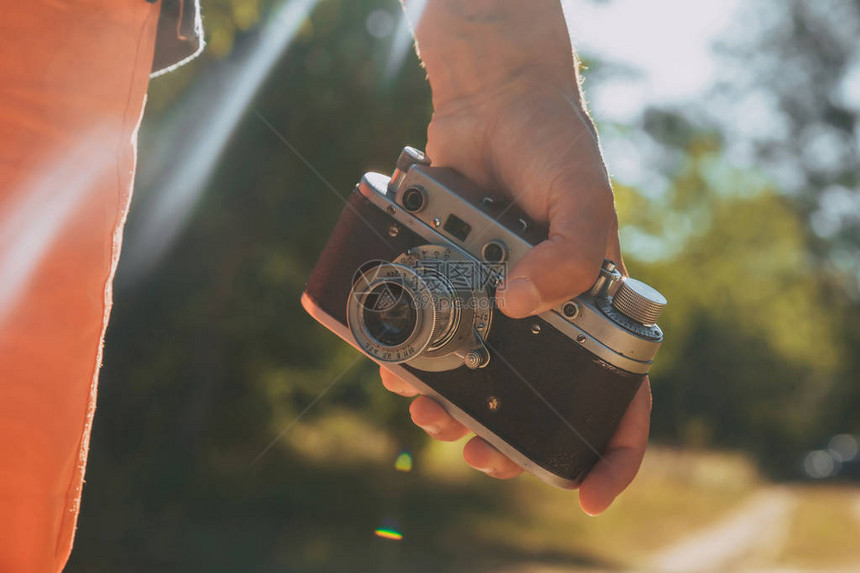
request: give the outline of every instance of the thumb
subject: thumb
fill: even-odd
[[[596,209],[582,209],[580,204],[579,209],[564,210],[575,215],[551,221],[550,237],[533,248],[511,269],[497,292],[497,298],[500,310],[512,318],[522,318],[546,311],[588,290],[597,278],[604,258],[608,257],[620,264],[620,255],[617,238],[617,220],[614,209],[610,205],[609,214],[601,216]]]

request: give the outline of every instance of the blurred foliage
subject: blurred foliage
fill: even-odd
[[[411,450],[420,469],[429,442],[410,422],[405,401],[382,390],[373,366],[304,314],[298,302],[304,282],[357,177],[366,170],[387,170],[403,144],[422,146],[431,112],[429,88],[413,54],[393,81],[385,76],[392,36],[375,38],[364,25],[373,10],[384,10],[400,21],[396,0],[321,0],[266,82],[233,137],[182,237],[154,272],[134,282],[122,281],[129,272],[122,261],[107,343],[78,539],[69,570],[342,571],[433,571],[483,571],[509,561],[543,558],[567,563],[601,563],[608,553],[590,554],[583,545],[568,545],[545,529],[569,524],[559,513],[576,511],[574,500],[536,492],[544,486],[497,483],[475,476],[453,482],[420,470],[406,478],[391,471],[397,451]],[[734,127],[681,109],[646,109],[639,125],[603,127],[642,131],[660,151],[659,169],[670,183],[658,195],[617,181],[618,207],[631,271],[663,291],[671,302],[662,321],[667,338],[653,373],[653,437],[676,445],[729,447],[751,452],[773,476],[799,477],[798,461],[807,449],[821,446],[834,432],[860,432],[856,411],[860,400],[860,309],[849,264],[834,264],[833,254],[857,248],[849,218],[836,234],[815,233],[813,221],[833,184],[857,192],[857,159],[821,174],[817,162],[808,166],[801,133],[814,128],[856,138],[856,114],[825,98],[850,70],[857,48],[830,39],[812,3],[770,4],[774,30],[754,44],[736,44],[733,56],[773,80],[757,85],[794,127],[785,138],[755,145],[755,162],[734,161]],[[239,54],[252,45],[275,2],[262,0],[206,0],[204,10],[209,48],[199,60],[152,82],[146,122],[141,133],[141,168],[127,236],[145,224],[142,207],[155,200],[160,174],[146,171],[160,153],[182,164],[182,149],[171,147],[171,128],[192,112],[205,118],[211,101],[199,87],[207,77],[227,82]],[[765,164],[778,151],[803,174],[801,190],[789,189]],[[678,494],[674,501],[706,511],[720,495],[695,482],[702,492]],[[394,516],[409,537],[400,545],[372,537],[372,531]],[[321,181],[259,118],[284,135],[328,181]],[[843,15],[826,26],[854,25],[860,3],[842,3]],[[805,66],[783,81],[776,71],[790,52]],[[636,538],[621,519],[610,528]],[[655,508],[634,495],[628,507]],[[528,499],[542,500],[541,510],[529,508]],[[206,88],[215,96],[225,83]],[[517,520],[537,529],[525,533]],[[510,543],[516,535],[534,542]]]
[[[752,124],[766,127],[747,131],[744,139],[756,161],[780,180],[782,190],[793,195],[798,208],[819,240],[812,244],[817,254],[829,254],[838,267],[858,272],[857,251],[860,246],[860,213],[856,199],[860,175],[858,164],[860,153],[860,58],[857,41],[860,34],[860,0],[825,0],[817,2],[772,1],[749,11],[750,15],[759,13],[758,24],[744,27],[721,47],[729,58],[741,61],[736,73],[721,86],[722,96],[732,102]],[[853,249],[853,256],[845,256],[848,248]]]
[[[618,184],[619,217],[623,226],[622,243],[648,255],[627,265],[663,291],[671,302],[661,323],[668,338],[652,375],[655,399],[654,424],[655,436],[690,445],[724,445],[750,450],[776,476],[794,476],[799,470],[798,451],[821,446],[833,432],[860,430],[858,377],[860,238],[855,229],[860,218],[859,92],[860,54],[856,40],[860,24],[860,2],[765,2],[744,7],[732,32],[722,45],[724,79],[701,105],[643,110],[640,125],[624,127],[647,134],[660,159],[653,167],[670,183],[657,197]]]
[[[720,149],[712,143],[691,141],[687,146],[685,160],[662,199],[651,202],[624,185],[616,185],[619,218],[627,224],[623,243],[635,242],[642,236],[661,237],[686,228],[683,245],[675,255],[650,262],[630,260],[631,272],[658,286],[671,302],[661,322],[667,341],[652,373],[655,398],[655,435],[695,446],[718,444],[743,448],[762,454],[762,462],[782,471],[795,469],[784,465],[799,449],[812,447],[833,421],[833,409],[823,407],[842,376],[849,351],[841,333],[841,315],[836,308],[821,304],[827,298],[826,284],[817,276],[806,242],[803,221],[791,201],[771,188],[754,189],[747,185],[741,195],[714,187],[703,174],[719,157]],[[743,181],[743,173],[723,172],[720,181]]]

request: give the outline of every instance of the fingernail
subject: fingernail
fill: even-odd
[[[505,305],[505,309],[508,314],[522,317],[532,315],[541,304],[541,299],[540,294],[532,281],[527,278],[518,278],[504,285],[503,300]]]

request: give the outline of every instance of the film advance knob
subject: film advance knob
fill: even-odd
[[[430,165],[430,160],[422,151],[410,146],[406,146],[401,153],[397,161],[396,166],[397,169],[404,172],[408,171],[409,167],[418,164],[428,166]]]
[[[667,302],[664,296],[655,289],[641,281],[627,277],[620,284],[612,300],[612,306],[626,316],[640,323],[650,326],[655,324]]]
[[[410,167],[414,165],[420,165],[429,166],[431,163],[429,158],[421,151],[413,147],[407,146],[402,151],[397,161],[396,166],[389,183],[388,188],[391,193],[395,194]]]

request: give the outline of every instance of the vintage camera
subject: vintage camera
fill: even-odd
[[[302,304],[311,316],[377,362],[388,367],[445,408],[455,418],[532,474],[557,487],[576,488],[602,452],[650,367],[663,338],[656,321],[667,301],[660,293],[640,281],[622,276],[611,261],[605,261],[592,289],[540,315],[514,321],[494,307],[494,294],[505,274],[533,245],[547,239],[547,228],[528,219],[514,204],[489,196],[451,169],[432,167],[423,153],[408,146],[401,155],[392,177],[368,172],[352,193],[302,295]]]

